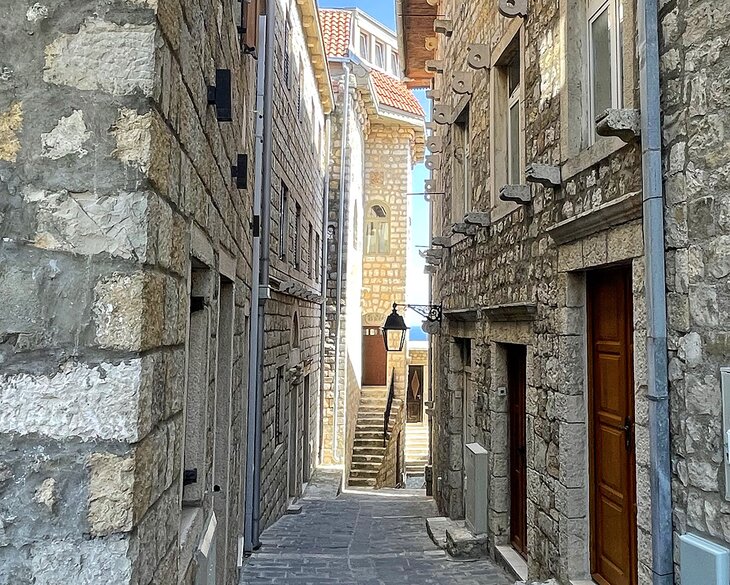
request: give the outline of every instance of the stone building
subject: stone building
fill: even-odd
[[[3,3],[0,60],[0,358],[0,583],[146,584],[151,583],[237,582],[243,515],[249,327],[252,290],[252,165],[245,162],[254,152],[255,65],[257,5],[211,1],[53,1]]]
[[[536,579],[557,578],[560,583],[672,583],[684,571],[679,554],[691,532],[726,549],[730,541],[721,378],[730,348],[725,330],[728,304],[727,146],[723,136],[728,120],[727,11],[718,0],[686,2],[560,0],[555,2],[398,0],[401,58],[408,85],[429,88],[434,107],[427,164],[432,170],[432,249],[428,252],[434,301],[443,303],[444,319],[433,335],[433,491],[442,512],[457,520],[470,510],[487,508],[487,529],[479,541],[522,576]],[[467,477],[465,462],[486,450],[487,478]]]
[[[263,343],[260,366],[262,388],[260,453],[255,455],[260,461],[260,518],[253,517],[261,530],[284,514],[292,500],[298,497],[317,459],[319,429],[322,310],[322,278],[326,175],[329,158],[328,117],[334,104],[315,1],[275,0],[274,21],[271,130],[269,179],[262,179],[263,198],[269,185],[268,217],[262,212],[262,239],[269,235],[268,279],[259,272],[258,300],[263,302]]]
[[[332,164],[329,184],[327,313],[325,347],[322,461],[345,463],[347,481],[351,486],[394,485],[400,482],[405,437],[401,435],[405,413],[403,404],[407,376],[406,351],[386,355],[381,328],[394,303],[405,303],[408,232],[408,198],[411,168],[422,159],[424,147],[424,113],[416,98],[401,81],[396,34],[360,10],[320,10],[337,107],[332,120]],[[384,418],[391,379],[396,399],[391,418],[390,445],[383,444]]]

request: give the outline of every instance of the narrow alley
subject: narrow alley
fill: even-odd
[[[348,491],[338,495],[340,471],[318,470],[301,501],[301,514],[286,515],[263,533],[261,547],[244,566],[241,585],[409,585],[503,585],[515,583],[489,560],[470,561],[453,559],[431,541],[425,529],[425,518],[438,515],[433,500],[423,495],[423,490],[408,490]]]

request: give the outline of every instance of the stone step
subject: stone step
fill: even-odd
[[[382,429],[374,431],[366,430],[362,430],[358,429],[355,433],[355,440],[362,439],[378,439],[383,440],[383,431]]]
[[[381,464],[384,458],[384,454],[353,454],[352,459],[352,466],[359,465],[365,463],[375,463],[379,465]]]
[[[375,478],[349,478],[348,485],[352,487],[374,487],[375,483]]]
[[[350,479],[373,479],[373,480],[377,477],[379,468],[369,469],[352,468],[350,474]]]
[[[385,453],[385,449],[382,445],[382,440],[379,446],[358,446],[354,447],[353,452],[353,456],[357,456],[376,455],[381,455]]]

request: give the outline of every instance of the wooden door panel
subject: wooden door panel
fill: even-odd
[[[510,493],[510,541],[515,550],[523,556],[527,555],[527,483],[526,446],[526,346],[509,346],[507,353],[508,387],[509,395],[509,413]]]
[[[622,267],[588,274],[587,281],[589,336],[589,371],[591,458],[590,462],[591,500],[591,572],[596,582],[607,585],[635,585],[637,581],[636,542],[635,457],[633,439],[633,330],[630,268]]]
[[[387,353],[380,328],[376,327],[365,327],[363,330],[363,363],[362,386],[386,386],[387,382]]]

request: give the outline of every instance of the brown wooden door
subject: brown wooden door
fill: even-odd
[[[362,386],[386,386],[387,382],[387,352],[385,347],[381,329],[378,327],[363,327],[363,373]]]
[[[415,366],[409,366],[409,371],[407,395],[407,423],[420,423],[423,419],[423,399],[424,385],[423,380],[424,366],[419,365]]]
[[[637,581],[636,540],[635,457],[633,435],[634,414],[631,274],[629,266],[589,273],[587,279],[589,334],[589,389],[591,453],[590,461],[591,525],[591,567],[593,578],[601,585],[634,585]]]
[[[527,483],[526,460],[526,346],[509,346],[507,353],[509,404],[510,466],[510,535],[511,543],[515,550],[526,557],[527,552]]]

